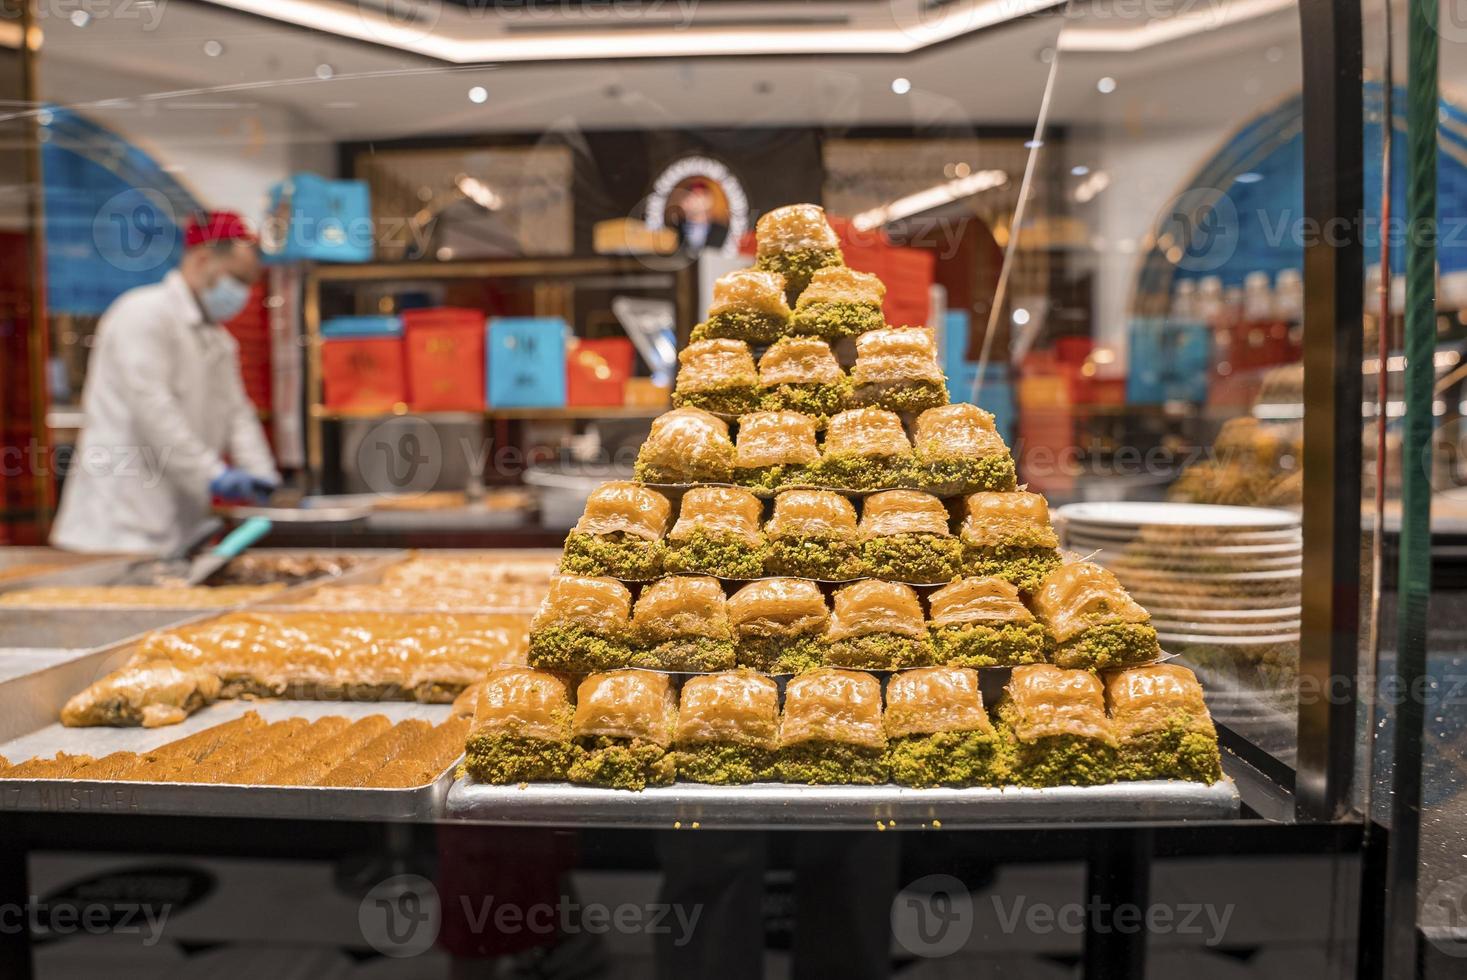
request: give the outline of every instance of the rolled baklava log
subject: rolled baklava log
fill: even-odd
[[[634,580],[654,578],[662,573],[664,548],[662,539],[667,532],[672,506],[664,495],[636,483],[616,481],[601,484],[589,495],[583,514],[566,539],[560,565],[562,573]]]
[[[864,669],[890,669],[929,665],[932,661],[922,609],[916,593],[907,585],[870,579],[839,588],[834,595],[834,609],[826,634],[825,662],[834,666]]]
[[[697,487],[686,492],[680,506],[679,516],[668,537],[665,565],[668,572],[711,575],[725,578],[748,579],[757,577],[762,573],[764,540],[760,525],[764,506],[750,491],[734,487]]]
[[[963,553],[961,541],[949,531],[949,514],[944,504],[935,496],[915,490],[891,490],[870,495],[863,500],[860,526],[865,574],[891,581],[918,583],[946,583],[961,574]]]
[[[682,687],[674,747],[678,778],[695,782],[718,784],[741,784],[775,779],[778,738],[778,685],[772,680],[749,671],[734,671],[691,678]]]
[[[880,784],[889,780],[885,759],[886,739],[882,724],[880,680],[870,674],[831,668],[822,668],[801,674],[787,683],[780,732],[778,769],[782,781],[809,784]]]
[[[832,581],[856,578],[862,574],[859,533],[855,508],[850,500],[833,491],[815,490],[786,490],[775,497],[772,515],[765,526],[766,548],[764,569],[766,574],[780,576],[795,576]]]
[[[1118,777],[1131,780],[1180,779],[1212,784],[1222,777],[1216,731],[1205,703],[1203,689],[1192,672],[1181,665],[1159,664],[1109,673],[1105,678],[1106,698],[1114,732],[1119,742]]]
[[[1050,665],[1030,665],[1015,668],[998,706],[999,730],[1005,744],[1011,781],[1027,786],[1092,785],[1111,781],[1115,778],[1116,740],[1105,711],[1104,690],[1100,680],[1091,672],[1063,669]]]
[[[640,448],[634,469],[636,480],[645,483],[680,484],[702,482],[728,482],[731,478],[734,451],[727,422],[699,408],[678,408],[659,416],[652,424],[648,438]]]
[[[674,671],[713,671],[731,669],[735,663],[733,634],[728,618],[722,586],[716,579],[704,576],[678,576],[661,579],[645,588],[638,599],[632,615],[632,628],[636,649],[630,661],[631,666]]]
[[[625,666],[631,658],[630,618],[631,594],[624,585],[612,578],[562,575],[552,580],[548,593],[531,622],[528,658],[529,665],[538,669],[581,673]]]
[[[828,343],[820,338],[792,337],[781,340],[764,352],[758,363],[759,383],[761,387],[761,408],[771,411],[793,411],[805,414],[815,419],[818,426],[823,427],[831,416],[845,409],[849,394],[849,382]]]
[[[912,447],[899,416],[893,412],[876,408],[864,408],[841,412],[830,419],[820,460],[813,468],[813,475],[819,485],[835,489],[859,491],[887,489],[911,485],[913,457]]]
[[[678,354],[680,365],[672,398],[673,406],[698,408],[711,412],[735,416],[756,410],[760,399],[759,382],[754,360],[747,344],[740,340],[712,339],[691,343]]]
[[[1139,665],[1155,660],[1160,654],[1157,632],[1151,624],[1149,615],[1126,591],[1110,571],[1089,561],[1061,564],[1043,579],[1033,599],[1034,612],[1050,631],[1055,643],[1054,662],[1063,667],[1091,670]]]
[[[813,204],[797,204],[775,209],[761,216],[756,223],[756,265],[758,269],[778,273],[783,278],[787,303],[793,306],[809,284],[813,275],[823,268],[844,266],[844,261],[837,236],[827,221],[823,209]]]
[[[197,669],[160,659],[129,665],[102,678],[69,699],[61,710],[61,723],[67,727],[111,726],[116,727],[140,726],[150,728],[180,723],[193,713],[213,702],[221,693],[221,679],[215,672],[201,667]]]
[[[738,590],[728,599],[728,615],[735,635],[737,665],[768,673],[791,674],[814,668],[823,664],[824,634],[830,617],[824,594],[815,582],[796,578],[774,578],[751,583]]]
[[[566,781],[574,756],[570,733],[573,713],[566,681],[559,675],[524,667],[510,667],[491,671],[481,686],[465,751],[464,771],[481,783],[502,784]]]
[[[722,338],[738,340],[757,345],[767,345],[779,339],[786,331],[791,314],[783,277],[776,272],[750,268],[727,273],[715,280],[707,321],[696,326],[691,335],[691,341]]]
[[[1013,491],[1016,487],[1015,465],[1007,447],[996,429],[993,414],[971,404],[959,403],[929,409],[920,414],[915,424],[915,451],[918,479],[923,489],[940,496],[950,496],[982,491]]]
[[[965,518],[958,532],[964,547],[964,570],[967,575],[1000,577],[1014,584],[1024,593],[1032,593],[1046,574],[1059,565],[1058,539],[1050,523],[1047,502],[1042,495],[1021,491],[1007,492],[981,492],[970,495],[965,502]]]
[[[816,337],[832,342],[845,337],[855,336],[885,327],[883,308],[886,286],[877,276],[843,267],[824,268],[814,275],[807,289],[801,294],[790,322],[790,334]]]
[[[1001,741],[983,706],[978,674],[975,670],[952,667],[930,667],[894,674],[887,684],[884,723],[888,741],[887,760],[893,782],[916,787],[946,786],[1001,785],[1006,775]]]
[[[677,700],[669,675],[646,670],[619,670],[587,676],[578,686],[571,733],[577,753],[568,773],[572,782],[618,789],[641,790],[650,785],[669,785],[675,778],[675,759],[670,750],[677,725]]]
[[[817,425],[814,418],[799,413],[778,411],[754,413],[740,417],[734,462],[734,479],[766,497],[783,486],[807,484],[813,481],[812,472],[820,457],[816,439]]]
[[[1017,588],[1010,582],[994,577],[966,577],[953,582],[930,595],[929,632],[935,661],[940,664],[965,667],[1009,666],[1045,662],[1051,641],[1047,630],[1022,603]]]
[[[949,398],[933,332],[925,327],[901,327],[870,331],[859,336],[856,341],[857,358],[851,372],[853,404],[877,407],[903,413],[913,413],[948,404]]]

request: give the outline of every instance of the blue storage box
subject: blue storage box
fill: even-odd
[[[271,189],[269,211],[261,237],[261,251],[268,262],[284,262],[304,260],[347,263],[369,262],[373,258],[374,240],[368,185],[363,181],[327,179],[311,173],[298,173],[277,184]]]
[[[566,350],[567,324],[559,318],[512,318],[494,318],[489,321],[486,352],[488,384],[487,401],[491,408],[560,408],[566,405]]]
[[[320,333],[324,339],[354,339],[399,338],[403,336],[403,326],[401,318],[397,316],[344,316],[328,319],[321,324]]]

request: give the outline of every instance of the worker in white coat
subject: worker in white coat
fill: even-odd
[[[263,502],[281,482],[255,410],[242,386],[237,343],[222,325],[242,310],[261,271],[256,240],[240,217],[229,212],[213,212],[188,223],[181,263],[158,283],[129,290],[114,301],[99,322],[82,395],[83,428],[67,473],[51,541],[56,547],[85,552],[164,553],[181,543],[187,533],[210,515],[211,497],[231,503]]]

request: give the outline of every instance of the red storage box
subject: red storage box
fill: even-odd
[[[607,406],[622,406],[625,402],[625,385],[631,374],[635,353],[633,343],[623,337],[587,340],[572,340],[567,352],[567,405],[584,407]]]
[[[406,311],[402,314],[406,343],[408,401],[414,411],[459,411],[482,412],[485,407],[485,316],[481,311],[455,308],[430,308]]]
[[[325,340],[321,355],[325,406],[329,409],[374,412],[392,411],[394,407],[407,401],[406,378],[402,340],[395,338]]]

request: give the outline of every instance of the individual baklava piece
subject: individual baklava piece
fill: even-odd
[[[931,651],[920,601],[911,587],[904,584],[868,579],[842,587],[834,594],[832,615],[826,632],[825,662],[834,666],[864,669],[893,669],[931,664]]]
[[[817,423],[813,417],[789,411],[773,411],[748,414],[740,418],[734,461],[734,480],[767,497],[781,487],[811,483],[813,471],[820,458],[816,435]]]
[[[528,665],[543,670],[574,672],[587,672],[625,666],[630,660],[630,624],[631,594],[623,584],[611,578],[561,575],[552,581],[547,596],[531,621],[528,656]]]
[[[772,514],[765,526],[766,547],[764,569],[766,574],[776,576],[793,576],[829,581],[853,579],[862,575],[859,532],[855,507],[849,499],[832,490],[784,490],[775,497]]]
[[[705,339],[688,344],[678,355],[680,365],[672,398],[673,406],[698,408],[715,413],[735,416],[756,410],[761,394],[754,360],[747,344],[740,340],[724,339]]]
[[[771,411],[796,411],[814,418],[822,428],[831,416],[845,409],[849,394],[849,382],[828,343],[821,339],[809,337],[789,337],[781,340],[764,352],[758,363],[759,383],[761,387],[761,408]]]
[[[711,575],[725,578],[745,579],[758,577],[762,573],[764,540],[761,525],[763,505],[749,490],[733,487],[697,487],[686,492],[681,501],[678,519],[668,535],[664,565],[668,572]]]
[[[737,662],[739,666],[774,674],[794,674],[823,664],[824,635],[829,619],[829,611],[824,594],[814,581],[796,578],[773,578],[753,582],[736,591],[728,600],[728,616],[735,635]]]
[[[682,686],[674,745],[678,779],[713,784],[741,784],[775,779],[778,738],[778,686],[774,680],[749,671],[731,671],[688,679]]]
[[[666,412],[653,421],[649,435],[640,448],[634,468],[635,478],[640,482],[658,484],[681,484],[703,482],[730,482],[734,452],[727,422],[701,409],[686,407]]]
[[[922,488],[939,496],[951,496],[983,491],[1013,491],[1016,487],[1015,465],[1008,448],[997,431],[992,414],[974,405],[959,403],[928,409],[919,415],[915,424],[915,450],[917,480]]]
[[[881,784],[889,779],[885,760],[886,738],[882,724],[880,680],[868,673],[830,668],[820,668],[800,675],[787,683],[780,729],[778,770],[781,780],[794,783],[817,784]]]
[[[694,328],[690,339],[695,342],[707,339],[732,339],[758,345],[767,345],[779,339],[786,332],[791,314],[790,304],[786,295],[784,277],[777,272],[756,268],[748,268],[727,273],[715,281],[706,321]]]
[[[108,726],[117,727],[140,726],[150,728],[179,723],[193,713],[213,702],[220,695],[221,681],[217,674],[209,670],[177,665],[166,660],[152,660],[130,665],[102,678],[69,699],[61,710],[61,723],[68,727]]]
[[[830,342],[884,328],[886,324],[883,309],[886,287],[877,276],[841,266],[819,269],[799,299],[790,322],[791,335],[816,337]]]
[[[963,547],[959,539],[950,532],[948,508],[937,497],[916,490],[892,490],[869,495],[862,503],[861,531],[864,574],[892,581],[929,584],[947,582],[960,575],[962,570]]]
[[[887,684],[884,722],[887,739],[887,762],[893,782],[914,787],[1001,785],[1005,776],[1004,755],[998,735],[984,708],[977,670],[957,667],[929,667],[894,674]]]
[[[851,371],[853,404],[884,408],[901,413],[915,413],[947,404],[949,398],[933,332],[926,327],[901,327],[868,331],[856,339],[856,361]]]
[[[1118,777],[1131,780],[1179,779],[1212,784],[1222,777],[1216,730],[1205,703],[1203,689],[1192,672],[1179,664],[1158,664],[1105,674],[1106,698],[1113,730],[1119,742]]]
[[[756,265],[758,269],[779,274],[783,279],[786,298],[789,305],[794,306],[820,269],[845,266],[837,235],[829,224],[822,208],[812,204],[797,204],[775,209],[762,215],[756,223]]]
[[[677,700],[669,674],[631,669],[594,674],[582,680],[577,691],[571,734],[578,753],[568,772],[572,782],[618,789],[641,790],[650,785],[669,785],[675,778],[675,758],[670,750],[677,727]]]
[[[672,671],[704,672],[731,669],[735,663],[735,647],[722,586],[717,579],[704,576],[673,576],[656,581],[644,588],[633,611],[632,628],[635,650],[629,662],[631,666]]]
[[[942,665],[968,667],[1011,666],[1046,662],[1051,642],[1048,631],[1024,605],[1016,587],[1006,580],[994,577],[966,577],[953,582],[929,596],[929,633],[935,662]]]
[[[590,494],[582,515],[566,539],[560,567],[562,572],[579,575],[608,576],[628,580],[650,579],[662,574],[664,545],[662,540],[670,523],[671,505],[664,495],[636,483],[615,481],[601,484]]]
[[[1040,621],[1048,628],[1055,643],[1053,662],[1063,667],[1093,670],[1140,665],[1155,660],[1160,654],[1157,632],[1151,624],[1149,615],[1129,594],[1109,570],[1090,562],[1074,562],[1060,565],[1043,579],[1033,599],[1033,608]]]
[[[972,576],[996,576],[1013,583],[1024,593],[1032,593],[1044,577],[1060,563],[1057,536],[1050,522],[1047,502],[1042,495],[1024,491],[998,492],[983,491],[969,495],[964,502],[965,516],[958,533],[964,548],[964,572]]]
[[[524,782],[566,781],[574,755],[571,742],[572,708],[566,681],[559,675],[523,667],[510,667],[491,671],[482,685],[466,747],[464,770],[480,783],[509,784]]]
[[[1087,671],[1069,670],[1046,664],[1015,667],[998,706],[999,731],[1004,743],[1010,781],[1026,786],[1091,785],[1108,782],[1116,778],[1116,739],[1105,711],[1104,688],[1097,676]]]
[[[862,408],[840,412],[829,420],[820,460],[813,468],[813,475],[820,486],[849,491],[879,490],[912,485],[913,448],[897,413],[877,408]]]

